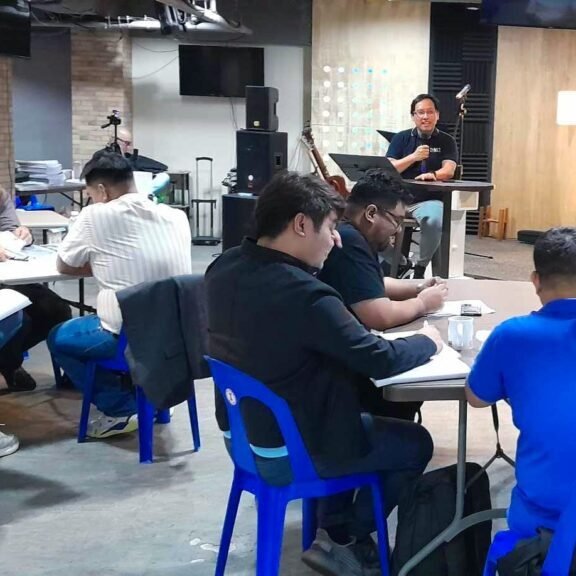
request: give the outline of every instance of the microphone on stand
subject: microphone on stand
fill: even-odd
[[[471,89],[471,85],[470,84],[466,84],[462,89],[456,96],[456,100],[462,100],[468,93]]]

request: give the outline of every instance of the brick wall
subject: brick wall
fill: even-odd
[[[12,89],[11,85],[12,73],[12,66],[11,61],[7,58],[0,57],[0,185],[12,193],[13,155],[12,122]]]
[[[112,134],[111,129],[103,130],[99,127],[107,122],[106,118],[114,109],[119,110],[123,126],[132,129],[132,88],[131,41],[126,33],[73,31],[71,40],[72,110],[73,142],[73,159],[84,164],[94,152],[106,145]]]

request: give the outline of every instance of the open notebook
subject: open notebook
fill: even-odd
[[[25,296],[15,290],[7,289],[0,289],[0,321],[30,305],[31,301]]]
[[[430,381],[458,379],[466,377],[471,369],[460,358],[460,354],[450,347],[445,344],[441,352],[435,356],[432,357],[430,361],[423,365],[392,377],[380,380],[374,380],[375,386],[382,387],[387,385],[396,384]],[[412,331],[405,332],[381,333],[380,336],[386,339],[391,340],[408,337],[416,333]]]

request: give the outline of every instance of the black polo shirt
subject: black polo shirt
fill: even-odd
[[[334,288],[341,296],[346,306],[350,309],[353,304],[373,299],[385,297],[385,290],[382,269],[379,262],[377,252],[373,251],[362,233],[349,222],[342,222],[338,227],[342,242],[342,248],[333,248],[319,275],[319,279]]]
[[[421,145],[428,145],[430,149],[430,156],[427,160],[414,163],[401,173],[403,179],[413,179],[423,173],[441,170],[444,160],[451,160],[457,163],[458,159],[457,145],[453,137],[446,133],[436,129],[430,138],[425,140],[420,137],[416,128],[402,131],[394,136],[386,153],[387,157],[399,160],[411,154]],[[411,187],[410,191],[414,198],[414,203],[422,202],[426,200],[437,199],[442,200],[442,192],[434,192],[424,191],[419,188]]]
[[[435,351],[435,344],[428,338],[421,335],[389,342],[374,335],[364,328],[345,307],[339,293],[315,277],[315,270],[284,253],[258,246],[254,241],[245,239],[241,247],[232,248],[220,256],[209,268],[206,274],[210,352],[214,357],[229,363],[263,382],[287,401],[306,445],[313,458],[325,461],[355,459],[366,453],[369,447],[360,418],[361,411],[355,386],[373,386],[368,377],[383,378],[425,363]],[[250,443],[264,447],[276,447],[285,444],[273,418],[261,405],[246,401],[243,406]],[[216,398],[216,416],[221,430],[229,429],[225,406],[218,392]]]

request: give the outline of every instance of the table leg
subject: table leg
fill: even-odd
[[[399,572],[397,576],[405,576],[409,574],[410,570],[420,563],[424,559],[445,542],[448,542],[464,529],[462,526],[462,520],[464,508],[465,484],[466,460],[467,420],[467,404],[466,400],[459,400],[459,407],[458,438],[457,461],[456,508],[454,517],[450,525],[433,539],[404,565]]]
[[[84,316],[85,312],[84,295],[84,279],[80,278],[78,282],[79,282],[78,286],[79,290],[79,314],[80,316]]]
[[[449,267],[451,248],[451,223],[452,201],[452,191],[444,192],[443,201],[443,212],[442,233],[442,237],[439,249],[439,258],[438,269],[434,273],[444,278],[449,278]]]

